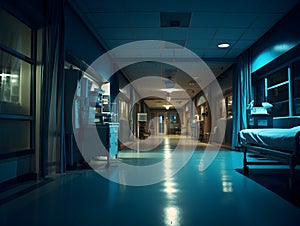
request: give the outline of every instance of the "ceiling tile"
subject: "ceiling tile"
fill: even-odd
[[[151,12],[153,13],[147,12],[131,12],[127,14],[127,15],[130,21],[130,26],[140,28],[151,27],[149,28],[159,27],[160,25],[160,19],[159,15],[161,15],[157,12]]]
[[[174,28],[169,27],[165,28],[161,28],[161,39],[164,40],[185,40],[187,36],[188,28]]]
[[[103,1],[97,1],[91,0],[93,1],[78,0],[79,3],[80,1],[82,6],[83,5],[87,6],[90,12],[119,12],[123,11],[124,7],[125,6],[124,1],[117,0]]]
[[[160,0],[151,0],[153,1],[145,0],[118,0],[122,2],[123,2],[124,5],[123,10],[130,11],[134,11],[151,12],[155,12],[153,11],[159,12],[161,11],[160,2]]]
[[[274,14],[268,13],[270,14],[257,14],[253,23],[251,26],[251,28],[261,28],[268,29],[272,26],[277,22],[283,17],[283,14]]]
[[[196,27],[211,28],[220,27],[220,24],[222,20],[225,16],[225,14],[219,13],[209,13],[205,12],[203,13],[197,12],[193,12],[191,18],[191,27],[198,28]]]
[[[159,28],[134,28],[133,33],[133,35],[134,39],[143,40],[160,40],[161,36],[161,33]]]
[[[245,33],[242,35],[241,40],[256,40],[263,35],[266,31],[265,29],[261,28],[253,28],[245,30]]]
[[[93,21],[94,27],[97,28],[101,28],[106,27],[110,28],[117,27],[128,27],[130,26],[130,22],[127,13],[121,12],[123,13],[92,13],[85,15],[88,16],[91,21]]]
[[[196,40],[211,39],[213,38],[216,32],[216,29],[214,28],[190,28],[188,35],[188,39],[191,40]]]
[[[214,39],[218,39],[223,41],[232,40],[238,40],[242,35],[245,31],[245,29],[231,28],[219,28],[216,33],[214,37]]]
[[[252,24],[255,19],[255,14],[239,13],[232,13],[228,14],[224,14],[222,20],[220,20],[220,25],[225,26],[231,28],[247,28]]]
[[[254,12],[259,13],[257,12],[264,13],[271,13],[271,12],[275,13],[279,13],[286,12],[286,10],[290,10],[292,6],[293,6],[298,2],[299,4],[299,0],[290,0],[286,1],[282,0],[272,0],[274,1],[266,0],[258,0],[246,1],[226,0],[227,10],[231,12],[244,13],[252,13]]]
[[[98,28],[97,31],[104,39],[133,39],[134,35],[133,34],[133,29],[127,28]]]
[[[205,49],[210,47],[211,43],[211,41],[209,40],[204,40],[198,39],[200,40],[188,40],[186,44],[186,47],[190,49]]]

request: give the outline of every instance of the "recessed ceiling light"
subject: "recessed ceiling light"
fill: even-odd
[[[231,45],[228,43],[220,43],[219,45],[218,43],[218,48],[227,48]]]

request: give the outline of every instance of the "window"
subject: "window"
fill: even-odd
[[[226,100],[227,112],[227,118],[232,118],[232,114],[233,116],[232,111],[232,94],[228,95],[230,96],[226,96]]]
[[[0,57],[1,61],[0,66],[0,105],[2,106],[0,109],[0,113],[9,114],[15,114],[30,115],[30,100],[31,66],[30,64],[11,55],[10,54],[0,50]]]
[[[292,68],[293,84],[292,89],[293,87],[293,114],[297,116],[300,116],[300,61],[296,61],[296,62],[292,64]]]
[[[127,101],[120,97],[119,99],[119,103],[120,119],[123,120],[129,120],[129,113],[128,115],[129,111],[129,107],[128,107],[129,105]]]
[[[31,44],[32,30],[27,26],[23,23],[5,11],[1,8],[0,9],[0,20],[1,28],[0,43],[20,53],[25,56],[30,58],[31,56]]]
[[[32,81],[33,76],[32,71],[34,59],[32,57],[32,46],[33,34],[32,29],[10,14],[0,7],[0,25],[1,29],[0,42],[0,103],[0,156],[6,158],[7,154],[11,154],[15,157],[15,152],[30,150],[34,148],[32,137],[34,136],[33,109]]]
[[[253,81],[255,96],[255,105],[258,106],[263,102],[267,101],[273,105],[271,112],[274,117],[300,116],[300,60],[293,62],[286,66],[274,72],[266,74],[257,78],[254,77],[252,83]]]
[[[265,93],[266,101],[272,104],[273,105],[272,112],[273,116],[288,116],[289,114],[289,87],[288,68],[286,67],[282,69],[268,75],[265,79]]]

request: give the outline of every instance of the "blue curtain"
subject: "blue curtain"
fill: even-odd
[[[43,64],[42,88],[41,109],[41,124],[40,145],[41,149],[40,158],[40,173],[42,177],[49,175],[49,168],[54,169],[58,172],[65,172],[65,140],[64,136],[65,132],[64,120],[64,63],[65,59],[64,36],[64,1],[60,0],[49,0],[44,2],[44,12],[45,18],[43,38]]]
[[[233,94],[233,124],[232,145],[232,149],[236,149],[239,145],[238,138],[238,132],[242,129],[247,128],[247,106],[253,98],[252,86],[251,81],[251,52],[247,51],[239,57],[237,64],[236,63],[233,78],[232,90]]]

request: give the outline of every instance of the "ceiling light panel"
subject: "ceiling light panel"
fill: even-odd
[[[217,46],[222,49],[225,49],[230,47],[230,44],[228,43],[219,43]]]

